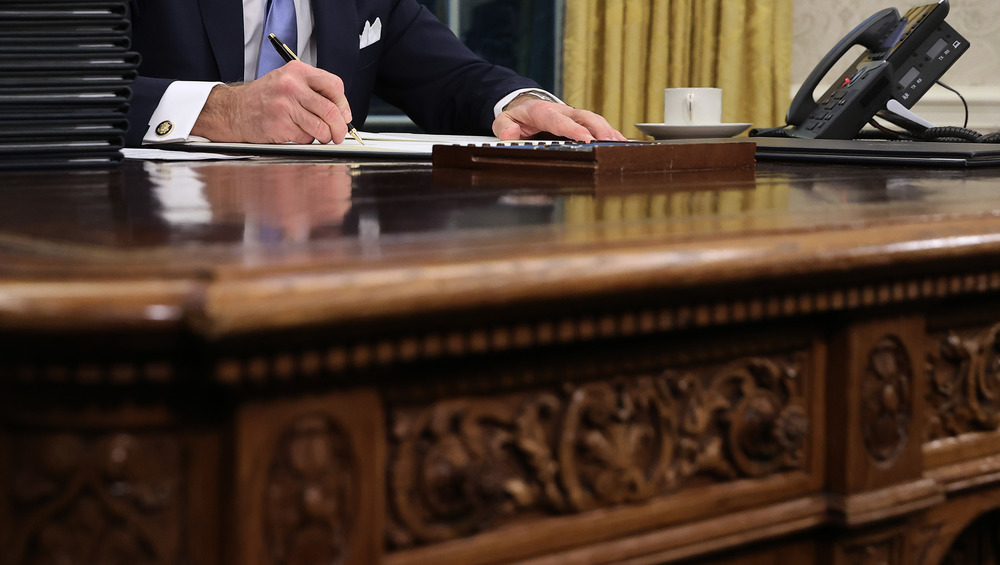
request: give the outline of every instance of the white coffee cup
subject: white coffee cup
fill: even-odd
[[[718,88],[667,88],[664,92],[664,124],[669,125],[709,125],[721,123],[722,109],[722,90]]]

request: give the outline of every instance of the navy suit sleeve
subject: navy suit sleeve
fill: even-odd
[[[451,133],[491,134],[494,117],[494,106],[504,96],[520,88],[539,88],[538,84],[506,68],[490,64],[473,53],[443,24],[415,0],[396,0],[382,36],[386,43],[382,48],[375,88],[376,94],[406,112],[417,125],[428,132]]]
[[[126,140],[128,146],[140,146],[150,119],[167,87],[176,80],[207,81],[233,81],[242,79],[242,34],[240,0],[129,0],[132,48],[142,56],[139,68],[139,76],[132,86],[132,95],[127,116],[129,124]],[[218,36],[219,44],[229,47],[226,52],[232,61],[226,72],[222,71],[213,52],[211,39],[204,23],[206,19],[216,22],[223,33]],[[215,13],[224,14],[227,18],[220,18]],[[207,12],[212,18],[205,18]]]
[[[148,127],[149,120],[168,86],[172,83],[174,79],[161,79],[139,76],[132,86],[132,96],[127,114],[128,128],[125,141],[127,146],[136,147],[140,145]]]
[[[173,79],[161,79],[139,76],[131,86],[132,93],[126,116],[128,123],[128,127],[125,138],[126,146],[136,147],[140,145],[148,127],[148,123],[163,94]],[[137,45],[135,30],[141,11],[138,0],[130,0],[127,4],[127,12],[132,24],[130,28],[130,38],[132,46],[143,55],[142,42]]]

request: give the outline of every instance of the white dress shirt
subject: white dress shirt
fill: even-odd
[[[266,48],[271,48],[270,43],[263,41],[263,30],[267,0],[243,0],[244,24],[244,77],[247,82],[256,79],[256,69],[262,42]],[[316,44],[313,37],[314,24],[309,0],[293,0],[295,6],[297,29],[297,45],[292,47],[303,62],[314,65],[316,60]]]
[[[186,81],[175,81],[168,86],[150,119],[142,143],[182,142],[190,139],[192,130],[213,88],[222,83],[218,82]],[[263,30],[267,0],[243,0],[244,30],[244,80],[248,82],[256,79],[256,69],[263,38]],[[313,33],[314,23],[309,0],[293,0],[296,9],[297,37],[296,53],[306,64],[315,65],[317,49]],[[494,116],[499,115],[505,106],[521,93],[538,90],[528,88],[511,92],[494,106]],[[173,126],[167,135],[156,135],[157,125],[169,120]],[[555,99],[551,93],[544,93]]]
[[[151,117],[143,143],[156,143],[185,141],[190,138],[190,133],[207,100],[210,92],[220,82],[184,81],[174,81],[166,90]],[[262,43],[267,0],[243,0],[244,28],[244,80],[248,82],[256,79],[256,69]],[[295,4],[298,42],[295,49],[301,60],[309,64],[316,64],[316,45],[313,35],[313,23],[310,0],[293,0]],[[157,125],[168,120],[174,125],[168,136],[156,135]]]

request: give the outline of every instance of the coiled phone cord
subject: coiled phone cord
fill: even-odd
[[[965,143],[1000,143],[1000,132],[985,134],[967,128],[969,117],[969,107],[966,100],[959,91],[937,80],[938,85],[956,94],[962,102],[965,115],[963,127],[948,126],[929,128],[918,135],[911,132],[893,130],[872,119],[869,123],[875,130],[863,130],[858,133],[856,139],[902,140]],[[754,128],[749,133],[749,137],[792,137],[790,133],[791,126],[786,125],[774,128]]]
[[[877,124],[871,124],[878,130],[897,137],[894,138],[906,138],[923,141],[993,143],[1000,141],[1000,132],[993,133],[984,135],[977,131],[968,129],[969,115],[969,107],[967,101],[959,91],[938,80],[936,84],[954,93],[961,100],[964,110],[964,121],[962,127],[949,126],[929,128],[917,136],[907,132],[898,132],[884,128]]]

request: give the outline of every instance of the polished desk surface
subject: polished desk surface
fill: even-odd
[[[356,163],[270,159],[213,162],[127,162],[113,171],[0,173],[0,380],[12,393],[0,398],[0,461],[0,471],[22,506],[0,506],[0,541],[13,534],[19,556],[48,551],[38,532],[65,526],[43,488],[22,492],[21,466],[42,476],[118,477],[121,457],[173,485],[171,502],[133,515],[136,524],[173,517],[174,529],[152,528],[146,538],[169,562],[262,564],[292,546],[294,521],[307,514],[351,535],[326,542],[352,549],[351,563],[414,564],[559,563],[664,562],[776,539],[754,563],[938,563],[975,516],[1000,506],[998,440],[994,382],[962,371],[967,359],[991,368],[1000,277],[1000,171],[759,163],[755,171],[610,178],[456,174],[421,163]],[[642,449],[625,445],[645,434],[671,439],[688,455],[666,456],[673,479],[635,490],[634,473],[650,472]],[[326,489],[297,491],[277,480],[298,466],[358,495],[328,502]],[[91,508],[86,479],[58,501],[66,507]],[[497,495],[498,481],[510,479],[520,507]],[[580,416],[575,424],[548,430],[540,422]],[[594,487],[570,505],[571,495],[582,481]],[[750,388],[728,397],[731,376]],[[757,456],[779,460],[779,468],[756,465]],[[547,476],[553,492],[530,490]],[[553,468],[578,483],[555,482]],[[178,518],[173,508],[198,509]],[[906,529],[892,519],[912,516]]]
[[[428,163],[354,163],[266,158],[251,160],[196,162],[125,161],[118,170],[2,173],[0,219],[0,324],[9,328],[41,327],[70,329],[74,324],[184,323],[205,336],[239,335],[243,332],[380,317],[406,310],[414,315],[465,306],[484,307],[529,301],[563,300],[642,289],[666,293],[724,284],[768,284],[798,276],[837,276],[890,263],[906,266],[946,260],[957,253],[1000,254],[1000,175],[998,171],[759,163],[756,170],[671,176],[641,175],[609,179],[472,176],[433,170]],[[115,283],[118,302],[109,308],[94,290],[94,283]]]

